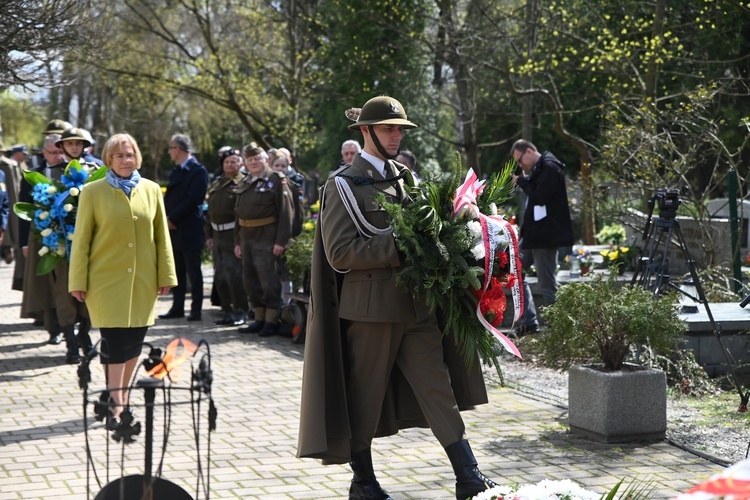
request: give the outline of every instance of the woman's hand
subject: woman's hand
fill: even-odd
[[[86,292],[84,291],[72,291],[70,292],[73,297],[80,302],[84,302],[86,297]]]
[[[164,295],[165,295],[169,292],[172,287],[170,286],[162,286],[164,287],[159,287],[157,292],[159,296]]]

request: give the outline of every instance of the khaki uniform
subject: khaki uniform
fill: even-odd
[[[66,260],[59,263],[52,272],[47,275],[52,292],[58,321],[59,325],[63,328],[73,325],[81,320],[89,318],[88,311],[84,302],[80,302],[71,295],[68,290],[68,286],[69,262]],[[67,164],[63,163],[49,168],[49,177],[54,180],[60,180],[65,170]],[[83,168],[90,172],[100,167],[94,163],[90,163],[79,160]]]
[[[428,425],[444,447],[463,439],[465,427],[459,411],[487,401],[482,375],[477,362],[468,370],[451,337],[443,337],[434,314],[396,284],[400,261],[392,233],[382,230],[388,228],[388,216],[375,198],[381,192],[391,201],[407,202],[403,181],[371,184],[354,181],[361,179],[384,180],[377,170],[358,154],[351,164],[334,174],[324,187],[313,256],[312,287],[305,352],[298,456],[323,458],[324,463],[342,463],[350,460],[350,454],[369,448],[373,437],[393,434],[402,428]],[[345,180],[353,195],[356,208],[376,234],[363,238],[349,214],[334,180],[336,175]],[[406,167],[389,161],[392,170],[403,171]]]
[[[248,311],[248,298],[243,286],[242,260],[238,259],[234,254],[235,240],[234,232],[235,226],[235,207],[237,199],[237,189],[245,178],[245,174],[239,173],[231,180],[223,176],[215,180],[208,188],[208,208],[206,216],[205,234],[207,239],[213,239],[214,284],[219,295],[222,310],[227,313],[246,316]]]
[[[281,295],[281,286],[272,247],[278,245],[286,247],[290,239],[293,214],[292,194],[284,174],[275,172],[267,166],[261,176],[254,178],[247,177],[237,188],[237,200],[235,208],[235,243],[241,246],[244,287],[256,315],[256,321],[263,320],[270,323],[276,323],[282,302]]]
[[[15,160],[0,155],[0,170],[4,171],[9,204],[11,209],[10,211],[7,230],[4,234],[2,247],[12,249],[14,255],[15,265],[12,285],[12,289],[17,290],[23,290],[23,273],[25,261],[20,248],[26,244],[20,241],[19,228],[19,219],[13,210],[13,205],[19,201],[19,195],[21,183],[23,180],[23,166],[18,164]]]

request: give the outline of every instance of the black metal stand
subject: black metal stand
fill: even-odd
[[[201,442],[199,433],[200,421],[200,407],[202,398],[207,397],[209,405],[208,427],[209,433],[216,428],[216,409],[211,398],[212,374],[210,366],[210,352],[203,356],[197,369],[192,372],[190,387],[167,387],[166,380],[170,380],[168,366],[160,359],[161,351],[153,348],[149,359],[140,363],[148,369],[158,365],[164,365],[166,372],[166,378],[147,377],[139,380],[134,386],[123,388],[110,388],[114,390],[126,389],[130,392],[133,388],[142,390],[144,394],[145,423],[144,458],[144,473],[120,477],[104,485],[99,493],[95,496],[95,500],[187,500],[198,499],[202,489],[206,500],[210,497],[210,438],[208,442],[208,467],[205,474],[201,462],[200,454]],[[196,497],[192,496],[183,488],[165,479],[160,477],[171,419],[170,414],[172,405],[189,403],[193,409],[193,423],[198,456],[196,482]],[[98,401],[89,401],[88,383],[92,380],[89,365],[94,356],[90,356],[79,367],[79,384],[84,393],[84,422],[86,438],[87,466],[87,493],[89,493],[89,467],[93,467],[94,476],[97,483],[101,486],[94,463],[88,437],[87,406],[92,402],[99,421],[103,415],[112,415],[106,410],[113,404],[109,398],[109,391],[105,390],[92,393],[101,395]],[[153,466],[155,409],[158,405],[165,410],[165,434],[161,460],[154,476]],[[170,393],[175,390],[185,391],[190,394],[190,400],[173,402]],[[156,403],[156,392],[158,388],[164,395],[164,402]],[[109,478],[109,435],[106,448],[107,462],[107,481]],[[198,347],[203,346],[208,350],[208,344],[201,340]],[[129,441],[123,440],[123,446]],[[131,406],[135,406],[131,399]]]
[[[721,326],[715,320],[705,295],[703,287],[697,273],[695,261],[690,257],[685,240],[680,229],[679,221],[675,219],[673,215],[669,217],[658,217],[652,221],[654,203],[653,198],[649,202],[649,212],[643,235],[643,245],[644,253],[637,262],[636,269],[631,282],[653,292],[656,297],[671,288],[704,306],[715,337],[720,345],[736,389],[740,397],[740,404],[737,411],[746,412],[750,398],[750,391],[744,393],[734,367],[734,363],[728,350],[723,341],[721,333]],[[698,296],[693,296],[670,281],[669,268],[669,248],[673,238],[675,238],[684,258]],[[745,300],[750,302],[750,297]]]

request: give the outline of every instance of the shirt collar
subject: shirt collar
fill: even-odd
[[[369,153],[362,149],[361,154],[362,158],[366,160],[374,166],[384,178],[386,177],[385,172],[385,162],[384,160],[373,155]]]
[[[192,156],[188,156],[188,158],[182,163],[180,165],[181,168],[189,171],[191,166],[190,163],[191,158],[192,160]]]

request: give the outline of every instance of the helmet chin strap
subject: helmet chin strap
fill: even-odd
[[[379,140],[373,129],[373,125],[368,125],[369,134],[371,139],[372,139],[373,143],[378,151],[384,158],[392,160],[398,156],[400,149],[396,153],[395,155],[391,155],[384,149]]]

